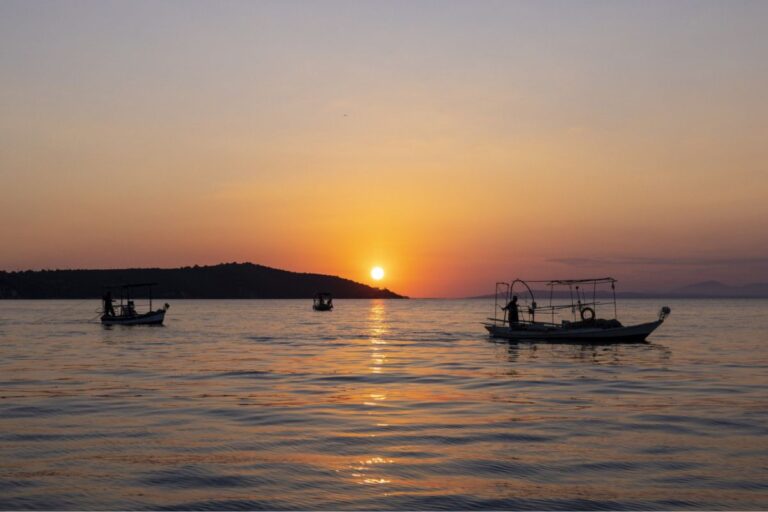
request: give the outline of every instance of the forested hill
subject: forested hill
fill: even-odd
[[[0,299],[49,299],[100,298],[105,287],[134,283],[157,282],[152,292],[154,297],[166,298],[214,299],[235,298],[239,299],[264,298],[311,298],[318,292],[331,292],[335,298],[405,298],[386,289],[376,288],[335,276],[292,272],[249,263],[231,263],[211,266],[199,266],[170,269],[148,268],[98,270],[53,270],[6,272],[0,271]]]

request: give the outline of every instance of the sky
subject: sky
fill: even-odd
[[[247,261],[295,271],[334,274],[417,297],[457,297],[492,293],[496,280],[614,276],[621,290],[666,290],[711,278],[735,285],[768,280],[768,34],[768,1],[692,1],[278,1],[34,1],[0,0],[0,269],[162,267]],[[372,282],[369,269],[378,265],[387,273],[380,283]]]

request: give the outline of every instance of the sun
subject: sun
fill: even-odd
[[[370,272],[372,279],[373,279],[377,281],[381,280],[384,277],[385,273],[382,267],[376,266],[371,269],[371,274]]]

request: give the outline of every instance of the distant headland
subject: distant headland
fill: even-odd
[[[196,266],[177,268],[143,268],[88,270],[49,270],[8,272],[0,271],[0,299],[72,299],[100,297],[105,286],[117,286],[129,283],[158,282],[153,292],[155,297],[187,299],[290,299],[309,298],[318,292],[331,292],[335,298],[408,298],[386,289],[381,289],[332,275],[292,272],[250,263],[227,263],[209,266]]]

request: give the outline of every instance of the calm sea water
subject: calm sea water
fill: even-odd
[[[488,301],[407,300],[401,301],[336,300],[335,312],[313,313],[309,301],[174,301],[164,327],[106,327],[88,322],[98,301],[0,301],[0,509],[638,509],[768,509],[768,300],[668,301],[673,315],[645,344],[619,346],[517,345],[491,342],[480,324],[493,308]],[[662,301],[636,300],[622,303],[618,314],[625,323],[653,320]]]

